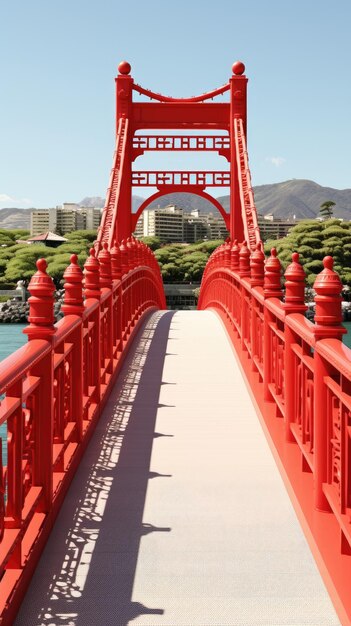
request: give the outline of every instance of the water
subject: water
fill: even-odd
[[[27,336],[22,333],[23,330],[27,324],[0,324],[0,361],[1,361],[27,342]],[[0,426],[0,440],[2,440],[3,464],[6,465],[7,461],[6,431],[6,423]]]

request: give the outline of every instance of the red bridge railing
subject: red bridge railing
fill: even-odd
[[[165,299],[159,267],[151,249],[131,238],[108,251],[106,242],[97,258],[93,248],[84,266],[84,279],[75,254],[65,272],[64,318],[54,325],[54,284],[46,272],[47,262],[41,258],[37,263],[38,270],[30,282],[30,325],[24,330],[30,342],[0,363],[0,425],[7,425],[6,464],[3,458],[0,438],[0,624],[11,624],[73,475],[106,401],[134,333],[144,316],[153,309],[165,308]]]
[[[214,308],[221,317],[238,355],[252,393],[258,406],[262,424],[304,530],[343,625],[351,623],[351,350],[341,342],[343,332],[340,291],[342,287],[339,277],[333,270],[333,258],[325,257],[324,268],[315,281],[315,317],[313,323],[305,317],[304,290],[304,271],[295,252],[285,274],[285,290],[281,284],[281,266],[274,249],[266,262],[260,243],[251,254],[245,242],[240,246],[236,242],[224,244],[215,251],[208,261],[201,285],[198,309]]]

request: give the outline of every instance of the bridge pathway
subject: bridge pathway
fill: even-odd
[[[136,338],[89,447],[78,470],[16,621],[16,626],[217,626],[266,625],[333,626],[339,623],[300,528],[264,436],[237,362],[220,321],[213,312],[169,311],[152,314]]]

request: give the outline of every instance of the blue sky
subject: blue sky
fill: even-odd
[[[260,185],[296,178],[307,178],[326,186],[351,189],[350,153],[351,149],[351,45],[350,40],[351,0],[330,1],[322,0],[228,0],[204,1],[178,0],[172,3],[156,0],[145,2],[54,0],[13,0],[2,4],[0,11],[1,28],[0,49],[1,94],[0,139],[0,206],[47,207],[65,202],[80,201],[84,196],[105,195],[114,150],[114,79],[119,61],[126,58],[131,64],[134,81],[158,92],[179,97],[198,94],[224,84],[230,77],[233,60],[244,60],[249,81],[248,100],[248,144],[253,184]],[[167,169],[159,152],[153,159],[136,162],[139,168]],[[206,166],[190,157],[186,166],[200,169]],[[210,167],[221,170],[222,162],[213,155]]]

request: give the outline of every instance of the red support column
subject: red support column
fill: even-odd
[[[78,263],[78,258],[75,253],[70,257],[71,263],[64,272],[64,287],[65,291],[64,298],[64,303],[61,308],[65,316],[74,315],[80,317],[81,322],[74,332],[73,339],[72,366],[73,373],[71,378],[74,382],[74,391],[72,395],[72,417],[75,421],[77,425],[77,439],[79,443],[83,438],[83,323],[82,319],[84,310],[83,297],[83,273]]]
[[[230,170],[231,174],[230,189],[230,236],[232,240],[237,239],[240,241],[244,239],[244,232],[238,181],[240,164],[237,161],[235,146],[233,119],[238,118],[242,118],[246,137],[247,121],[247,84],[248,80],[244,74],[245,70],[245,66],[242,62],[238,61],[234,63],[232,68],[233,74],[229,81],[230,87],[230,120],[229,124],[230,148]]]
[[[234,240],[234,242],[231,249],[231,269],[235,272],[237,272],[239,268],[239,248],[237,240]]]
[[[53,488],[53,427],[54,405],[54,351],[52,347],[51,352],[30,370],[32,375],[39,377],[41,382],[39,387],[36,410],[36,432],[34,453],[36,457],[35,472],[33,484],[42,485],[43,489],[41,508],[42,512],[49,512],[52,506]],[[33,275],[28,288],[31,295],[29,299],[30,311],[28,320],[31,324],[22,331],[28,335],[29,341],[37,339],[44,339],[51,343],[56,330],[54,323],[54,298],[55,286],[50,276],[46,273],[47,263],[45,259],[39,259],[36,264],[38,271]]]
[[[250,282],[252,287],[263,287],[264,281],[264,264],[265,256],[262,248],[262,244],[260,243],[256,245],[256,250],[252,253],[250,261],[251,277]]]
[[[93,329],[91,337],[91,348],[93,352],[85,355],[89,363],[89,368],[86,363],[89,379],[89,386],[94,388],[94,395],[93,399],[96,404],[100,403],[101,381],[101,332],[100,305],[90,318],[93,323]],[[86,300],[93,299],[100,301],[101,297],[100,284],[100,264],[96,256],[95,248],[90,248],[90,255],[87,259],[84,265],[84,293]]]
[[[333,271],[333,258],[328,256],[323,259],[324,270],[317,276],[314,286],[316,293],[315,326],[314,331],[316,342],[314,358],[315,367],[314,418],[314,451],[315,465],[314,469],[315,487],[315,505],[318,510],[329,510],[329,505],[323,492],[323,484],[327,478],[328,446],[328,414],[327,391],[324,378],[330,374],[330,364],[318,353],[318,340],[334,338],[340,339],[346,331],[342,324],[341,295],[342,285],[338,274]]]
[[[112,280],[119,280],[118,292],[114,314],[114,330],[116,338],[117,352],[122,350],[121,344],[122,346],[122,284],[121,280],[122,276],[121,263],[121,255],[120,248],[117,242],[114,240],[114,244],[111,250],[111,262]]]
[[[265,265],[264,284],[264,298],[277,298],[281,299],[283,294],[281,286],[281,265],[277,255],[276,249],[272,247],[271,255],[267,260]],[[266,402],[272,400],[269,386],[272,376],[272,350],[270,326],[272,319],[272,315],[265,305],[264,312],[264,327],[263,350],[263,370],[264,374],[263,378],[264,390],[264,398]]]
[[[241,344],[242,350],[247,350],[247,341],[250,341],[250,319],[249,321],[250,314],[248,302],[248,290],[243,282],[247,280],[247,285],[249,288],[250,278],[250,253],[245,240],[241,246],[239,257],[239,275],[241,279],[241,284],[240,288],[241,294],[241,318],[240,322],[241,330]]]
[[[132,232],[132,187],[131,183],[132,175],[131,159],[132,141],[132,132],[129,126],[127,133],[126,150],[123,156],[123,167],[119,173],[119,182],[120,188],[118,206],[114,209],[117,210],[115,236],[119,240],[130,236]],[[134,79],[130,76],[131,67],[128,62],[122,61],[118,67],[118,74],[115,80],[116,86],[116,136],[118,130],[120,118],[133,122],[133,104],[132,100]]]
[[[284,360],[285,378],[287,382],[285,386],[285,436],[287,441],[295,441],[290,428],[291,423],[294,421],[296,410],[296,393],[297,375],[295,363],[295,357],[292,349],[292,345],[295,341],[294,333],[286,322],[284,326],[285,344]],[[292,254],[292,262],[287,268],[285,274],[285,301],[283,305],[286,315],[294,313],[300,313],[304,314],[307,308],[304,302],[305,298],[305,273],[299,262],[299,254],[296,252]]]

